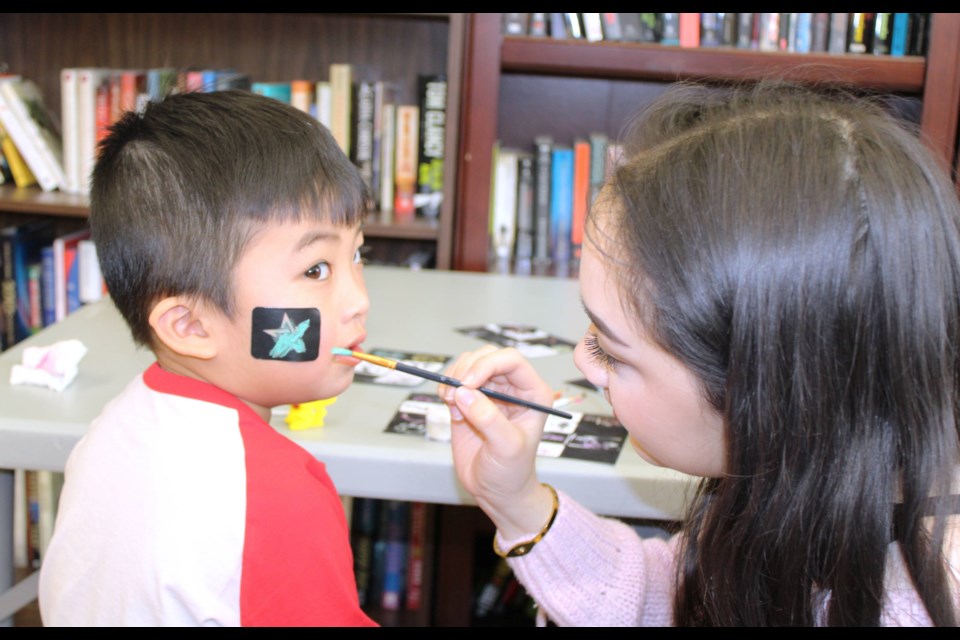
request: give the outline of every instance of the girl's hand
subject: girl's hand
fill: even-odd
[[[485,346],[478,350],[461,354],[445,373],[464,382],[464,386],[456,389],[442,384],[438,392],[451,408],[452,428],[452,446],[455,466],[460,482],[477,500],[478,504],[494,522],[506,538],[538,531],[549,516],[552,500],[548,490],[541,486],[536,476],[535,459],[546,417],[542,412],[516,405],[492,400],[475,389],[482,386],[543,405],[552,406],[553,392],[528,361],[514,349]]]

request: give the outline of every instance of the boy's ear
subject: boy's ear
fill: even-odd
[[[175,353],[186,356],[206,360],[211,359],[217,355],[218,348],[209,331],[213,324],[213,318],[209,316],[209,307],[203,303],[180,296],[173,296],[162,299],[154,305],[149,316],[149,323],[158,339]]]

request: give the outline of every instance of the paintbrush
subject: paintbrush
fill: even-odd
[[[453,387],[463,386],[462,382],[453,378],[390,359],[365,353],[342,348],[332,348],[332,354],[351,357],[387,368],[392,369]],[[567,419],[572,419],[572,415],[566,412],[531,402],[489,389],[481,387],[477,390],[489,397],[518,405]]]

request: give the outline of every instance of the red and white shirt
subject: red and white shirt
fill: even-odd
[[[323,465],[301,447],[279,433],[234,396],[204,382],[170,373],[153,364],[107,406],[69,455],[54,533],[40,570],[39,605],[45,626],[323,625],[328,626],[375,625],[359,606],[347,525],[342,503]]]

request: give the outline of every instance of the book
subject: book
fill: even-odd
[[[371,180],[371,200],[373,208],[383,211],[383,195],[382,191],[385,155],[384,148],[385,144],[384,136],[393,136],[395,122],[385,123],[385,113],[387,118],[395,118],[395,105],[399,91],[398,85],[392,82],[380,80],[374,83],[373,130],[373,150]],[[388,169],[392,180],[393,160],[391,156]],[[392,193],[390,193],[389,210],[392,211]],[[391,140],[390,153],[394,153]],[[380,220],[385,223],[389,220]],[[388,104],[391,108],[387,109]]]
[[[527,35],[534,37],[545,37],[549,35],[548,13],[530,13]]]
[[[850,13],[830,13],[828,45],[828,53],[845,53],[847,50],[847,46],[849,19]]]
[[[290,82],[290,103],[297,108],[306,113],[313,114],[314,112],[315,87],[313,81],[302,79],[297,79]]]
[[[891,51],[892,29],[892,21],[893,13],[878,13],[874,13],[872,48],[872,53],[878,55],[890,55]]]
[[[826,52],[828,50],[830,14],[825,12],[817,12],[812,14],[811,37],[811,44],[810,51],[816,53]]]
[[[641,42],[641,24],[640,13],[619,13],[618,17],[621,33],[621,40],[629,42]]]
[[[330,129],[331,125],[331,86],[329,81],[325,80],[315,82],[315,116],[321,124]]]
[[[61,95],[61,113],[62,147],[65,181],[60,190],[72,193],[80,193],[82,181],[81,177],[78,116],[78,83],[79,69],[73,68],[63,68],[60,75]]]
[[[396,138],[396,103],[384,103],[382,114],[381,151],[380,188],[379,201],[380,219],[381,223],[388,224],[393,221],[394,201]]]
[[[621,26],[619,13],[600,13],[603,39],[616,41],[623,40],[623,35]]]
[[[63,163],[62,141],[59,122],[45,104],[39,86],[31,80],[17,76],[0,77],[0,121],[43,190],[52,191],[66,184]]]
[[[679,45],[683,47],[692,48],[696,48],[700,46],[701,13],[685,12],[678,14],[678,27]]]
[[[907,54],[907,44],[909,40],[909,33],[910,13],[894,13],[892,19],[891,36],[890,55],[897,56],[903,56]]]
[[[26,188],[37,184],[37,179],[18,150],[12,138],[8,135],[0,121],[0,147],[14,183],[19,188]]]
[[[76,120],[78,129],[77,140],[79,148],[79,160],[80,176],[79,193],[90,193],[90,180],[96,160],[98,137],[97,98],[100,88],[107,76],[108,70],[104,68],[87,67],[79,69],[78,74],[77,116]],[[169,90],[170,85],[173,81],[173,75],[166,78],[165,90]],[[161,87],[155,87],[158,92]],[[148,80],[152,77],[148,73]]]
[[[780,13],[759,13],[757,29],[758,35],[758,44],[757,49],[764,51],[778,51],[780,47]]]
[[[847,40],[847,53],[863,54],[872,52],[873,36],[873,23],[875,14],[871,13],[850,13],[849,18]]]
[[[930,19],[931,13],[911,13],[910,28],[910,38],[908,48],[908,55],[921,56],[926,56],[929,37]]]
[[[735,47],[737,42],[738,14],[730,12],[718,13],[720,24],[720,45],[727,47]]]
[[[373,194],[373,157],[374,153],[373,144],[375,84],[372,80],[356,80],[352,87],[352,106],[353,119],[351,126],[350,159],[358,169],[366,187],[368,194]]]
[[[270,97],[287,104],[291,104],[292,96],[292,92],[291,83],[282,81],[274,82],[264,82],[260,81],[251,83],[251,91],[259,95]]]
[[[552,137],[544,135],[534,137],[535,157],[535,188],[534,211],[534,260],[541,265],[546,265],[551,261],[550,240],[551,169],[553,141]]]
[[[516,236],[518,176],[519,172],[518,158],[521,151],[515,148],[504,147],[497,143],[494,148],[493,156],[494,162],[494,180],[489,223],[489,234],[493,259],[501,263],[507,262],[513,255]]]
[[[329,80],[331,89],[330,130],[337,143],[347,156],[351,158],[351,131],[353,120],[352,112],[354,73],[354,66],[350,63],[330,63],[329,68]]]
[[[77,247],[80,241],[90,238],[91,234],[90,229],[83,229],[55,237],[52,242],[54,266],[54,286],[55,320],[60,321],[80,306],[79,295],[79,273],[77,261]]]
[[[361,606],[370,605],[370,594],[373,565],[373,553],[374,541],[379,523],[380,501],[372,498],[354,497],[351,518],[351,544],[354,556],[354,570],[357,583],[358,595]]]
[[[673,46],[678,46],[680,43],[680,13],[659,13],[659,24],[660,30],[658,33],[658,42],[664,45]]]
[[[445,74],[426,75],[421,73],[418,78],[419,112],[419,135],[417,181],[417,193],[415,197],[416,214],[433,222],[439,219],[443,199],[446,125],[447,79]]]
[[[699,46],[706,47],[716,47],[722,44],[722,14],[715,12],[701,12],[700,20]]]
[[[568,37],[566,21],[566,14],[558,12],[552,12],[548,14],[549,36],[555,39],[564,39]]]
[[[526,35],[528,31],[529,13],[502,13],[502,33],[505,35]]]
[[[42,247],[41,252],[41,304],[42,326],[49,326],[56,323],[55,294],[54,258],[52,244]]]
[[[591,142],[584,138],[576,138],[573,143],[574,163],[571,220],[571,256],[575,261],[580,259],[585,222],[589,205],[591,177]]]
[[[736,48],[745,49],[753,49],[758,48],[759,44],[756,31],[757,19],[760,14],[749,12],[745,13],[737,13],[737,29]]]
[[[592,13],[580,13],[583,35],[586,40],[590,42],[598,42],[604,40],[603,20],[600,13],[590,12]]]
[[[408,540],[405,608],[408,611],[418,611],[423,605],[425,569],[428,543],[428,507],[427,503],[416,501],[409,504],[409,531]]]
[[[572,146],[564,144],[556,144],[553,149],[551,163],[551,200],[550,212],[551,258],[554,264],[563,264],[568,263],[571,257],[571,238],[573,207],[574,153]]]
[[[531,264],[534,256],[535,227],[534,210],[535,188],[535,160],[532,152],[522,151],[518,156],[518,176],[516,206],[516,228],[515,259],[518,266],[525,266]]]
[[[580,13],[562,13],[564,26],[567,38],[574,39],[584,39],[585,35]]]
[[[106,294],[106,287],[99,264],[96,247],[92,239],[86,238],[80,240],[77,245],[77,257],[79,281],[78,286],[79,303],[82,305],[99,300]]]
[[[385,513],[383,539],[383,579],[380,603],[385,610],[398,610],[403,606],[406,589],[406,577],[410,507],[410,503],[402,500],[387,500],[382,507]]]
[[[414,197],[417,189],[417,172],[419,149],[419,106],[411,104],[397,105],[396,114],[394,184],[394,200],[393,215],[394,221],[404,223],[412,222],[415,217]]]
[[[52,242],[55,230],[54,220],[46,217],[35,220],[0,228],[0,295],[4,317],[4,331],[2,349],[8,348],[33,334],[36,330],[31,324],[29,270],[31,265],[42,263],[42,248]]]

